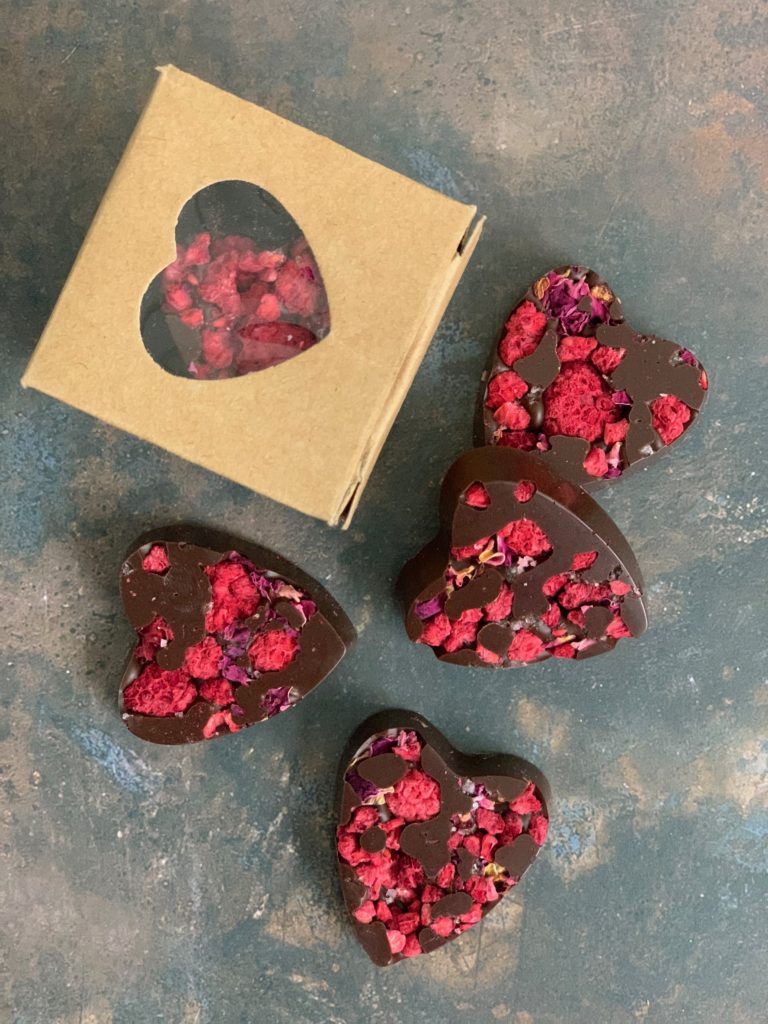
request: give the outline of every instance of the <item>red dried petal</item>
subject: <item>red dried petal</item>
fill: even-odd
[[[466,490],[464,494],[464,500],[467,505],[476,508],[484,509],[490,506],[491,502],[490,496],[485,486],[479,482],[473,482]]]
[[[419,770],[411,769],[395,785],[393,792],[386,794],[385,801],[391,813],[409,822],[427,820],[440,812],[440,786],[434,779]]]
[[[142,561],[142,567],[145,571],[160,574],[164,573],[169,568],[170,564],[165,546],[161,545],[153,545]]]
[[[218,677],[222,653],[222,649],[213,637],[207,635],[202,641],[186,650],[184,661],[184,668],[188,673],[196,678],[206,680]]]
[[[669,444],[684,432],[686,423],[690,421],[692,414],[691,409],[673,394],[661,396],[650,403],[652,418],[652,425],[665,444]]]
[[[506,365],[511,366],[517,359],[532,354],[538,345],[546,329],[547,319],[546,315],[538,310],[532,302],[526,301],[519,305],[505,325],[505,334],[499,344],[498,350],[500,358]]]
[[[521,629],[515,635],[508,649],[508,657],[511,661],[530,662],[536,660],[544,650],[544,643],[542,639],[534,633],[526,629]]]
[[[485,404],[488,408],[495,409],[507,402],[521,398],[528,392],[528,385],[515,371],[509,370],[497,374],[490,380]]]
[[[262,673],[282,670],[292,663],[297,655],[299,648],[299,640],[293,632],[283,629],[268,631],[257,635],[248,650],[248,656],[255,670]]]
[[[187,672],[182,669],[167,671],[162,670],[156,663],[152,662],[144,667],[141,672],[123,691],[123,703],[128,711],[158,717],[166,717],[185,711],[197,697],[197,690]]]

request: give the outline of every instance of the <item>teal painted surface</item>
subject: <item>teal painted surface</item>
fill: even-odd
[[[764,443],[766,188],[766,21],[758,6],[736,7],[721,0],[668,4],[594,0],[577,8],[453,0],[391,4],[172,0],[160,5],[15,0],[0,12],[3,198],[0,520],[3,641],[0,731],[0,1019],[19,1024],[187,1024],[507,1021],[511,1024],[765,1024],[768,993],[764,964],[768,935],[768,691],[765,658],[766,497]],[[153,65],[170,61],[478,207],[490,217],[486,232],[395,424],[350,532],[335,532],[19,386],[17,382],[153,82]],[[633,324],[686,343],[710,371],[711,399],[695,431],[666,458],[599,497],[635,546],[649,588],[651,627],[644,639],[581,666],[554,662],[505,676],[446,667],[406,642],[391,587],[401,565],[432,534],[440,475],[470,441],[475,385],[502,317],[532,277],[567,259],[588,263],[612,281]],[[518,892],[477,929],[439,954],[376,973],[344,927],[330,844],[334,773],[346,735],[370,711],[404,703],[426,714],[460,746],[514,751],[543,767],[557,793],[551,841]],[[360,629],[360,643],[335,675],[296,712],[222,742],[181,750],[154,749],[127,734],[113,702],[130,635],[115,594],[115,572],[125,546],[148,525],[185,517],[226,526],[279,549],[329,585]]]

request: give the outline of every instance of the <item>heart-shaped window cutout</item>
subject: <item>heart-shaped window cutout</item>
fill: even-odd
[[[150,356],[168,373],[200,380],[221,380],[271,368],[308,350],[328,334],[330,327],[328,298],[314,254],[294,218],[271,194],[247,181],[220,181],[199,191],[184,205],[175,230],[177,257],[154,278],[142,299],[140,323],[143,342]]]

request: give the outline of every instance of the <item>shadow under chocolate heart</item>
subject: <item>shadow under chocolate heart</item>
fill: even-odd
[[[317,261],[297,222],[269,192],[247,181],[219,181],[199,191],[184,205],[176,225],[177,258],[154,277],[141,301],[140,326],[143,342],[152,359],[170,374],[201,380],[219,380],[265,370],[303,353],[327,336],[330,329],[328,298]]]

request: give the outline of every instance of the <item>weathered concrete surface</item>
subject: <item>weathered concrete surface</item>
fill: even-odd
[[[766,68],[766,9],[722,0],[542,2],[283,3],[8,0],[0,12],[2,227],[2,620],[4,624],[0,773],[3,788],[0,884],[0,1019],[15,1024],[196,1024],[499,1021],[514,1024],[765,1024],[768,930],[768,689],[765,672],[765,428]],[[153,66],[169,60],[479,207],[490,216],[488,229],[385,448],[351,532],[336,533],[17,386],[25,364],[154,79]],[[392,595],[392,577],[432,531],[440,473],[469,442],[474,388],[501,317],[534,274],[568,258],[590,263],[614,282],[634,323],[690,344],[711,372],[712,398],[696,431],[663,462],[607,492],[602,499],[636,546],[650,591],[652,626],[645,639],[581,667],[557,662],[503,677],[444,667],[406,642]],[[415,706],[467,748],[512,749],[542,764],[558,793],[552,841],[518,893],[478,929],[440,954],[376,974],[343,925],[329,842],[333,774],[344,736],[368,712],[390,703]],[[328,582],[361,628],[360,644],[333,679],[295,713],[235,738],[180,752],[143,745],[124,731],[113,704],[129,634],[116,600],[114,575],[121,551],[146,526],[185,516],[229,526],[274,546]]]

